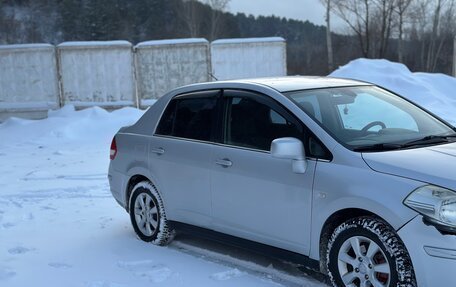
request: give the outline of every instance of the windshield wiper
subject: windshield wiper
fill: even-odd
[[[414,140],[403,144],[404,147],[408,147],[418,145],[434,144],[441,143],[447,143],[451,141],[451,139],[456,138],[456,134],[452,134],[450,135],[430,135],[417,140]]]
[[[353,151],[362,152],[369,152],[382,151],[397,150],[403,148],[404,146],[400,144],[384,143],[380,143],[378,144],[368,145],[362,146],[358,146],[354,148],[353,147]]]
[[[456,134],[452,134],[450,135],[433,135],[427,136],[417,140],[415,140],[401,144],[395,143],[381,143],[369,145],[359,146],[353,148],[353,151],[362,152],[389,151],[392,150],[396,150],[405,148],[409,148],[415,146],[433,144],[443,143],[447,143],[452,142],[456,140]]]

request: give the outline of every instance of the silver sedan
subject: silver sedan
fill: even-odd
[[[456,286],[456,277],[451,270],[456,270],[456,131],[451,125],[405,99],[372,84],[331,78],[286,77],[196,84],[173,90],[159,99],[136,124],[121,129],[113,138],[109,171],[111,192],[120,205],[129,213],[133,227],[140,239],[160,245],[168,244],[179,231],[226,240],[230,243],[264,251],[287,258],[299,260],[328,275],[334,286],[378,287],[417,286],[423,287]]]

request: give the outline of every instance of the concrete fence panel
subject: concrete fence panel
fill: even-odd
[[[55,47],[48,44],[25,44],[21,45],[8,45],[0,46],[0,120],[4,119],[10,116],[20,116],[25,113],[31,118],[39,118],[45,116],[48,109],[53,109],[59,107],[59,92],[57,74],[57,66],[55,58]]]
[[[234,39],[222,39],[212,42],[211,47],[212,71],[214,76],[219,80],[225,80],[243,78],[263,77],[284,76],[287,74],[286,59],[286,43],[284,39],[279,37],[273,37],[269,38],[256,38]]]
[[[90,42],[65,42],[57,46],[62,93],[62,104],[72,104],[79,108],[96,105],[108,108],[114,108],[124,106],[132,106],[136,105],[136,97],[133,68],[133,61],[132,44],[126,41],[109,41],[103,42],[94,41]]]
[[[141,106],[147,106],[167,92],[177,87],[193,83],[204,82],[210,80],[210,65],[209,42],[205,39],[196,38],[194,39],[158,40],[139,43],[135,48],[138,91],[138,97],[141,102]]]

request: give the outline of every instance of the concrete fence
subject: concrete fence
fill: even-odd
[[[57,46],[57,50],[59,63],[59,74],[61,78],[62,100],[62,104],[72,104],[78,107],[84,107],[96,105],[109,108],[113,108],[121,106],[132,106],[137,105],[135,94],[135,86],[134,82],[132,44],[126,41],[110,41],[108,42],[66,42]]]
[[[183,85],[207,81],[250,77],[286,75],[285,41],[281,38],[255,38],[253,39],[232,39],[218,40],[211,43],[204,39],[187,39],[165,40],[142,42],[135,46],[126,41],[86,42],[66,42],[55,46],[47,44],[33,44],[0,46],[0,121],[10,116],[20,116],[30,118],[41,118],[46,116],[49,109],[55,109],[66,104],[71,104],[79,108],[91,106],[100,106],[110,109],[126,106],[146,107],[170,90]]]
[[[14,45],[0,46],[0,119],[12,115],[32,117],[32,118],[39,117],[49,109],[54,109],[60,106],[60,97],[57,73],[57,66],[54,46],[46,44],[29,44],[25,45]]]
[[[160,97],[168,91],[183,85],[194,83],[210,81],[210,66],[209,43],[206,39],[179,39],[175,40],[163,40],[151,41],[140,43],[135,47],[136,53],[136,63],[138,95],[141,107],[150,105],[151,101]]]
[[[213,75],[219,80],[225,80],[254,77],[282,76],[286,74],[287,69],[286,64],[286,44],[284,38],[274,37],[269,38],[226,39],[212,41],[211,48],[211,55],[213,71]]]

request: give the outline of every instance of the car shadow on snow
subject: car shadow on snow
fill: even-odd
[[[184,253],[233,268],[257,276],[273,281],[285,286],[307,286],[312,287],[320,286],[322,287],[330,285],[329,281],[326,276],[303,265],[295,262],[288,262],[272,257],[267,254],[262,254],[241,248],[235,247],[214,241],[191,236],[186,234],[178,234],[170,247]]]

